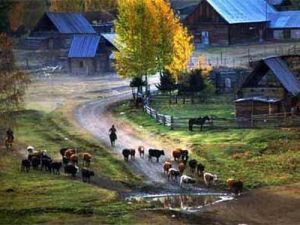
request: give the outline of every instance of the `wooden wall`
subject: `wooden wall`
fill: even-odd
[[[267,103],[258,101],[254,101],[250,100],[248,101],[236,102],[235,105],[236,113],[236,117],[251,118],[252,113],[254,114],[252,115],[269,114],[280,113],[280,103]]]

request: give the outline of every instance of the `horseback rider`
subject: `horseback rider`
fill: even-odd
[[[117,131],[114,125],[112,125],[112,126],[109,130],[110,135],[109,133],[109,135],[111,143],[111,146],[115,146],[114,145],[115,140],[117,140],[117,134],[116,133]]]

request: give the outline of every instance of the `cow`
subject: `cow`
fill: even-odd
[[[86,168],[82,168],[81,172],[82,176],[82,180],[83,182],[87,182],[90,183],[90,177],[95,175],[94,171],[90,170]]]
[[[51,162],[50,166],[51,170],[51,172],[53,172],[55,174],[60,174],[60,169],[62,166],[62,162]]]
[[[210,173],[206,172],[203,174],[204,184],[205,182],[206,186],[210,186],[211,184],[215,184],[215,183],[217,180],[217,175],[215,174]]]
[[[123,156],[125,161],[128,161],[129,160],[129,156],[131,152],[130,153],[130,149],[124,149],[122,150],[122,154]]]
[[[76,153],[75,149],[67,149],[65,152],[64,156],[66,156],[69,160],[71,156]]]
[[[138,153],[139,151],[140,158],[144,158],[144,156],[145,148],[143,146],[139,146],[138,149]]]
[[[242,193],[243,187],[243,182],[239,180],[236,180],[231,178],[226,181],[228,187],[230,191],[234,193],[236,195],[240,195],[241,191]]]
[[[195,184],[196,182],[197,181],[193,178],[186,175],[182,175],[180,178],[180,187],[183,188],[184,186],[184,184]]]
[[[27,149],[28,154],[30,154],[34,152],[35,148],[32,146],[28,146]]]
[[[39,166],[41,162],[40,158],[39,158],[35,156],[33,156],[30,161],[31,161],[32,168],[34,169],[38,169]]]
[[[130,149],[130,155],[131,159],[135,159],[135,153],[136,153],[135,149]]]
[[[182,161],[187,161],[189,157],[189,153],[188,150],[181,150],[181,157]]]
[[[90,166],[91,158],[92,160],[92,155],[89,153],[81,153],[83,162],[83,165],[89,167]]]
[[[77,154],[72,154],[69,159],[69,161],[75,165],[79,164],[78,163],[78,158]]]
[[[42,157],[41,160],[41,170],[42,170],[44,169],[49,171],[50,173],[51,171],[51,167],[52,159]]]
[[[29,172],[31,163],[30,162],[28,159],[23,159],[21,162],[21,171],[25,171],[24,172],[26,171],[28,173]]]
[[[61,148],[59,151],[63,159],[64,155],[65,157],[65,152],[69,149],[71,148]]]
[[[168,161],[166,161],[163,166],[164,173],[168,173],[169,169],[172,168],[172,163]]]
[[[176,178],[180,176],[180,171],[173,168],[170,168],[168,172],[168,180],[171,178],[172,181],[176,181],[178,179]]]
[[[76,165],[68,164],[70,165],[66,165],[64,168],[65,175],[66,174],[70,174],[74,177],[75,177],[77,172],[78,172],[78,167]]]
[[[62,161],[64,165],[67,165],[68,164],[70,160],[65,156],[63,156]]]
[[[151,161],[152,161],[152,157],[156,157],[158,163],[159,161],[160,156],[165,155],[164,150],[153,149],[149,149],[148,152],[148,160]]]
[[[185,164],[182,162],[181,161],[178,165],[178,170],[179,170],[182,175],[185,169]]]
[[[172,152],[172,153],[174,160],[175,161],[179,160],[181,157],[181,148],[180,150],[178,149],[177,149]]]
[[[197,172],[198,176],[202,177],[205,169],[205,166],[203,164],[199,163],[198,162],[197,168]]]
[[[189,167],[191,172],[194,173],[196,169],[198,163],[197,160],[193,159],[189,161]]]

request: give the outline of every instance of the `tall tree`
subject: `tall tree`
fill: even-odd
[[[84,10],[84,0],[51,0],[51,3],[50,10],[54,12],[83,12]]]
[[[10,31],[9,17],[9,13],[10,9],[14,6],[14,2],[12,1],[4,0],[0,0],[0,32],[6,32]]]
[[[118,3],[119,14],[116,23],[117,42],[119,51],[116,53],[117,69],[118,73],[122,76],[128,77],[154,74],[158,72],[161,74],[166,69],[176,75],[176,80],[178,80],[177,74],[187,67],[192,51],[192,47],[191,38],[182,26],[170,7],[168,1],[164,0],[125,0]]]
[[[11,125],[9,123],[12,121],[9,113],[14,111],[20,108],[23,101],[23,97],[25,93],[25,90],[30,81],[28,75],[21,71],[17,69],[15,65],[15,61],[12,49],[13,45],[12,41],[4,34],[0,34],[0,127]]]

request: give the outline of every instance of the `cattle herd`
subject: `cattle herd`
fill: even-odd
[[[187,175],[183,173],[186,171],[186,167],[188,167],[191,174],[196,175],[202,179],[204,183],[207,187],[214,185],[218,178],[216,174],[211,173],[205,171],[205,165],[199,162],[195,159],[189,159],[189,154],[188,150],[185,150],[178,148],[172,152],[173,159],[176,164],[174,168],[171,160],[165,160],[163,164],[163,173],[167,175],[168,181],[175,182],[179,181],[180,187],[184,188],[186,186],[196,183],[196,179]],[[242,181],[230,178],[226,182],[228,187],[231,191],[237,195],[239,195],[243,188],[243,183]],[[148,160],[152,162],[152,158],[156,158],[156,162],[159,162],[160,157],[165,155],[164,150],[154,149],[148,149]],[[135,153],[136,153],[135,149],[123,149],[122,153],[125,161],[129,161],[129,158],[133,160],[135,159]],[[145,148],[139,145],[138,150],[140,158],[144,158]]]
[[[81,163],[82,167],[81,169],[82,182],[90,182],[90,177],[96,175],[93,171],[89,169],[92,156],[90,153],[81,153],[77,154],[75,149],[71,148],[62,148],[59,152],[62,158],[61,161],[54,160],[48,155],[46,150],[37,150],[32,146],[27,147],[28,158],[21,160],[21,172],[29,172],[31,167],[34,170],[49,171],[47,172],[59,175],[62,167],[64,168],[64,174],[72,175],[74,178],[79,171],[79,159],[83,162]]]

